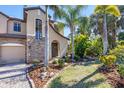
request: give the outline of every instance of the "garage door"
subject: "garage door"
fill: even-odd
[[[0,63],[2,64],[11,63],[20,62],[24,62],[25,60],[25,46],[24,45],[16,44],[6,44],[5,46],[5,44],[1,46],[1,59]]]

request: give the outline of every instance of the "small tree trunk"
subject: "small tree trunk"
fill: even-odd
[[[108,42],[107,29],[106,19],[106,15],[104,13],[103,18],[103,55],[107,54],[108,46]]]
[[[48,34],[49,28],[48,29],[49,24],[48,26],[49,23],[48,18],[48,6],[47,5],[45,6],[46,10],[45,8],[46,14],[46,19],[45,32],[45,60],[44,64],[46,68],[48,66],[49,56],[49,34],[48,36],[49,32]]]
[[[71,36],[72,48],[72,62],[74,62],[74,55],[75,57],[74,52],[74,27],[71,27]]]

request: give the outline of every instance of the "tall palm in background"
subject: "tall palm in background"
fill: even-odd
[[[60,12],[57,14],[55,14],[55,18],[57,18],[63,20],[64,20],[65,25],[70,28],[71,34],[72,49],[72,61],[74,61],[74,34],[76,29],[76,25],[77,26],[79,22],[79,18],[81,17],[81,11],[83,11],[82,8],[83,10],[85,6],[81,6],[79,5],[77,6],[63,6],[60,8]]]
[[[118,26],[117,25],[118,17],[117,17],[110,15],[108,16],[107,17],[108,21],[107,19],[107,26],[108,30],[107,28],[108,32],[108,36],[109,48],[114,48],[116,45],[116,37]]]
[[[81,17],[79,20],[79,22],[77,30],[77,34],[80,34],[78,33],[83,34],[90,34],[91,29],[90,28],[90,17]]]
[[[105,55],[107,53],[108,47],[108,41],[107,28],[107,24],[106,20],[107,22],[106,16],[109,15],[120,16],[120,12],[117,6],[113,5],[100,5],[96,6],[96,7],[94,11],[96,14],[102,15],[103,19],[103,41],[102,39],[103,43],[103,54]]]

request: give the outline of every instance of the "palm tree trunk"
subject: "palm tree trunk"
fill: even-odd
[[[107,29],[106,19],[106,15],[104,13],[103,18],[103,55],[107,54],[108,46],[108,42]]]
[[[48,66],[49,56],[49,34],[48,36],[49,32],[48,34],[49,28],[48,29],[49,24],[48,26],[49,23],[48,18],[48,6],[46,4],[45,8],[46,14],[46,20],[45,33],[45,60],[44,64],[46,68]]]
[[[113,49],[116,45],[116,32],[115,28],[112,32],[112,47]]]
[[[74,27],[71,27],[71,36],[72,48],[72,62],[74,62]]]

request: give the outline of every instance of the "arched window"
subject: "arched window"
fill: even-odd
[[[39,40],[42,38],[42,20],[38,19],[36,19],[36,20],[35,33],[36,31],[35,37],[38,41]]]

